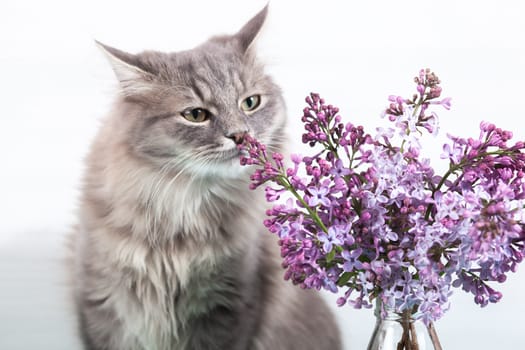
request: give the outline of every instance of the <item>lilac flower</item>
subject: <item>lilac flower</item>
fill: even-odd
[[[323,289],[342,294],[336,302],[340,306],[348,304],[356,308],[369,308],[373,299],[380,298],[386,306],[401,312],[409,310],[428,324],[440,318],[448,310],[453,286],[472,294],[476,303],[483,307],[501,300],[502,294],[493,288],[491,284],[505,282],[509,274],[516,271],[525,254],[525,142],[510,143],[513,134],[487,122],[481,122],[479,136],[466,138],[448,135],[450,142],[444,145],[441,159],[448,161],[448,169],[441,175],[435,174],[429,159],[423,158],[421,138],[425,131],[434,135],[438,132],[438,117],[433,108],[451,109],[450,97],[441,98],[440,79],[431,71],[425,68],[415,77],[416,93],[409,98],[396,95],[389,96],[388,105],[383,114],[390,125],[377,129],[374,136],[367,134],[362,126],[342,123],[338,108],[328,104],[317,94],[308,95],[302,118],[304,125],[303,142],[317,149],[307,156],[292,155],[292,167],[287,168],[282,154],[267,152],[266,147],[249,136],[241,146],[241,164],[254,167],[250,187],[256,188],[265,184],[266,200],[273,203],[264,224],[270,232],[278,236],[286,279],[302,288]]]
[[[330,174],[332,174],[336,179],[342,177],[347,176],[351,174],[351,170],[347,168],[344,167],[343,162],[341,159],[337,159],[335,163],[335,167],[334,167],[330,169]]]
[[[355,270],[359,270],[363,268],[363,265],[359,259],[360,258],[362,253],[362,250],[363,249],[359,248],[351,251],[347,250],[345,250],[341,253],[343,260],[344,258],[343,270],[346,272],[352,272],[355,268]]]
[[[342,245],[342,240],[343,232],[339,226],[330,226],[327,233],[322,232],[318,233],[317,237],[318,237],[319,241],[323,244],[323,248],[326,253],[331,252],[334,244],[337,245]]]
[[[329,207],[330,205],[330,201],[328,197],[327,196],[330,192],[328,187],[322,186],[318,188],[312,187],[308,188],[309,195],[308,204],[311,207],[315,207],[321,204],[325,206],[325,207]]]
[[[459,164],[464,154],[464,149],[460,146],[462,145],[454,144],[451,146],[452,145],[446,144],[443,147],[443,152],[441,156],[442,159],[448,159],[454,164]]]

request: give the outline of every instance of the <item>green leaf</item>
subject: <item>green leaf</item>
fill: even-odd
[[[345,286],[347,284],[350,279],[352,275],[350,272],[344,272],[339,278],[337,282],[337,285],[341,287]]]
[[[337,250],[333,249],[326,255],[326,259],[327,263],[329,263],[333,261],[335,257],[336,253],[336,251]]]

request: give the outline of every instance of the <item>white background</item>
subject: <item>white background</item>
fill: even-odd
[[[49,1],[4,0],[0,6],[0,350],[29,349],[80,350],[75,337],[72,316],[67,301],[67,286],[62,273],[63,237],[73,223],[83,158],[100,118],[108,110],[116,85],[112,72],[94,43],[95,39],[130,52],[151,49],[173,51],[192,48],[211,35],[235,32],[264,5],[265,1],[202,0],[180,1]],[[291,134],[295,149],[300,150],[300,118],[304,97],[311,91],[319,92],[331,103],[340,107],[345,120],[364,125],[371,131],[383,122],[378,116],[389,94],[410,95],[413,91],[412,79],[420,68],[431,67],[441,78],[445,96],[453,96],[453,110],[441,113],[441,136],[428,142],[428,153],[440,170],[439,153],[447,132],[461,136],[477,136],[479,122],[486,119],[514,132],[516,139],[525,140],[523,102],[525,75],[525,13],[519,1],[314,1],[273,1],[267,25],[260,39],[261,58],[268,63],[268,70],[282,87],[288,104]],[[472,298],[459,290],[452,298],[452,309],[437,325],[444,349],[516,349],[522,347],[525,280],[523,268],[500,287],[505,296],[500,303],[481,309],[473,303]],[[371,311],[335,307],[334,297],[327,296],[340,321],[347,349],[365,349],[374,321]]]

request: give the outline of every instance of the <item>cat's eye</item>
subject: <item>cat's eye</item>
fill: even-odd
[[[249,112],[254,110],[259,107],[259,106],[261,102],[261,96],[259,95],[253,95],[241,101],[241,109],[246,112]]]
[[[181,113],[183,117],[187,120],[191,122],[200,123],[205,121],[209,119],[210,115],[210,112],[204,109],[200,108],[188,108]]]

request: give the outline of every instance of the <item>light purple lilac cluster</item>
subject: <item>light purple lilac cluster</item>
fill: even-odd
[[[448,308],[452,287],[459,287],[473,294],[475,302],[482,306],[499,301],[502,295],[490,286],[494,282],[503,283],[510,271],[515,272],[525,253],[525,183],[524,178],[525,158],[523,141],[508,146],[512,134],[485,122],[481,123],[479,136],[475,138],[449,137],[451,141],[443,146],[443,158],[448,159],[449,166],[444,175],[436,175],[428,159],[420,157],[420,137],[425,131],[436,135],[438,128],[438,117],[431,109],[436,105],[450,109],[450,98],[439,99],[441,95],[440,81],[434,73],[426,68],[415,79],[418,91],[410,99],[392,95],[383,116],[390,122],[387,128],[378,128],[375,137],[365,133],[363,127],[342,123],[336,107],[329,105],[317,94],[308,95],[302,119],[305,130],[301,141],[317,149],[309,156],[292,155],[290,168],[286,166],[281,153],[268,154],[264,145],[249,137],[242,147],[246,152],[241,164],[256,166],[251,178],[253,190],[264,184],[267,201],[276,203],[267,213],[266,227],[279,238],[286,279],[304,288],[324,289],[340,294],[338,305],[350,304],[357,308],[370,307],[373,300],[379,297],[385,307],[393,308],[398,312],[409,310],[427,324],[441,317]]]

